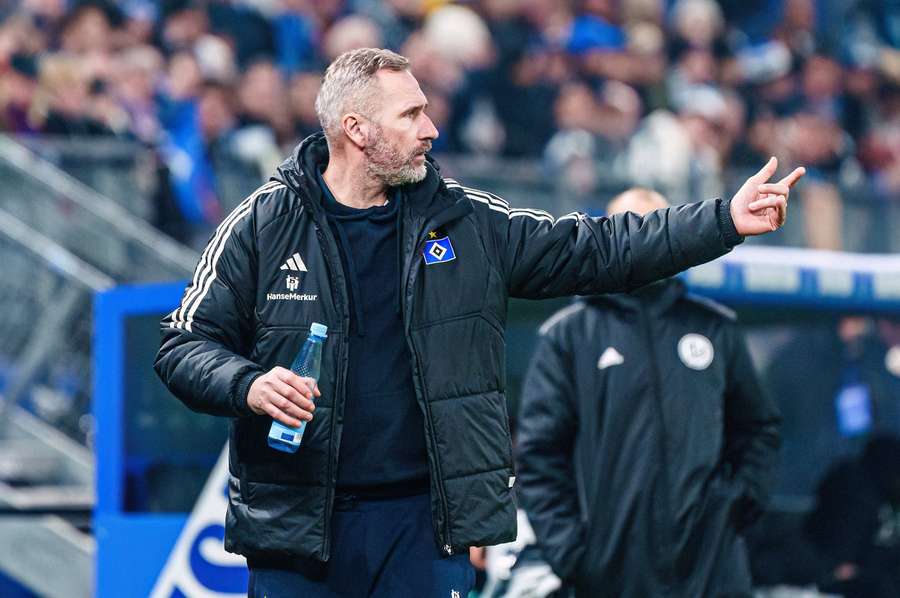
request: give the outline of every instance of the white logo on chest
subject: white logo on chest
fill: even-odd
[[[598,361],[597,366],[599,370],[603,370],[609,367],[624,363],[624,357],[615,348],[610,346],[602,353]]]
[[[677,347],[677,351],[680,359],[687,367],[696,370],[704,370],[712,363],[714,356],[714,349],[710,339],[700,334],[690,333],[683,336],[679,341]]]
[[[296,301],[315,301],[319,298],[317,294],[303,293],[297,293],[301,282],[301,273],[306,273],[308,270],[299,253],[295,252],[285,263],[280,266],[279,270],[288,272],[285,278],[285,286],[288,292],[270,292],[266,294],[266,301],[279,301],[283,300]]]

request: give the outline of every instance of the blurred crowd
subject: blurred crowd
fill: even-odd
[[[574,200],[589,203],[605,171],[625,173],[631,182],[659,189],[676,203],[723,194],[728,184],[726,167],[757,168],[768,155],[778,155],[785,168],[802,163],[809,169],[802,200],[816,211],[816,225],[805,229],[808,246],[840,249],[841,196],[863,187],[868,201],[888,201],[900,196],[900,3],[896,0],[542,0],[112,0],[7,0],[0,8],[0,129],[18,134],[132,138],[155,149],[169,181],[173,211],[188,222],[216,223],[221,217],[211,156],[223,153],[268,172],[297,140],[319,129],[313,106],[324,66],[342,51],[361,46],[386,46],[407,55],[430,103],[429,114],[441,132],[434,151],[542,158],[548,175],[558,178]]]

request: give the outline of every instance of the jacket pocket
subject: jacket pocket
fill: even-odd
[[[230,502],[226,526],[226,536],[229,550],[247,555],[276,552],[284,555],[323,558],[325,532],[326,488],[322,486],[299,486],[239,481],[233,478],[229,481],[230,491]]]

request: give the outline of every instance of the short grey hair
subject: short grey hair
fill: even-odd
[[[377,107],[374,101],[373,85],[376,73],[380,70],[403,71],[409,69],[409,59],[390,50],[375,48],[360,48],[342,53],[328,66],[315,102],[315,109],[321,125],[330,144],[340,137],[342,116],[348,112],[355,111],[371,118]]]

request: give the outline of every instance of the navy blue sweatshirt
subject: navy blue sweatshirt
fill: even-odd
[[[399,309],[399,204],[403,196],[397,189],[385,206],[357,209],[338,203],[319,172],[318,180],[324,194],[323,201],[330,225],[340,248],[342,263],[349,288],[351,317],[349,345],[349,371],[338,466],[337,488],[341,491],[364,495],[396,496],[428,491],[428,469],[423,416],[415,396],[409,350]]]

